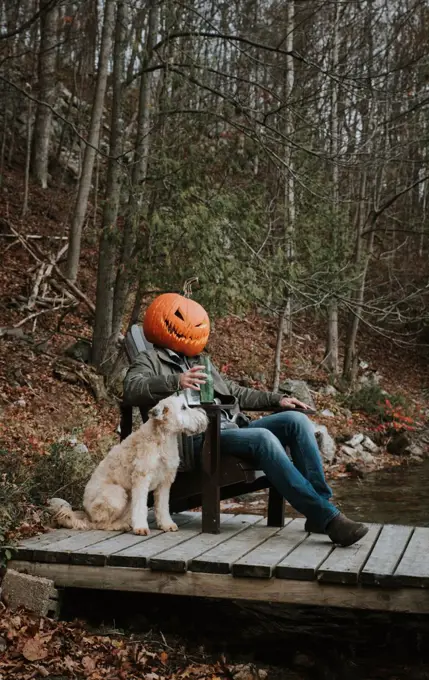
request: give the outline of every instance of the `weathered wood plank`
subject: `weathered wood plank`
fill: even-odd
[[[187,523],[177,532],[158,533],[147,537],[142,537],[139,543],[108,557],[108,564],[116,566],[139,568],[145,567],[150,559],[156,555],[190,539],[197,535],[201,534],[201,516],[198,515]]]
[[[219,544],[229,540],[230,538],[246,529],[250,525],[256,523],[260,518],[255,515],[230,515],[221,522],[221,534],[212,534],[206,533],[198,535],[191,539],[153,557],[149,561],[149,567],[154,570],[159,570],[179,572],[185,572],[192,560],[206,552]]]
[[[39,535],[22,541],[16,546],[12,548],[15,556],[16,554],[18,559],[33,560],[35,550],[53,544],[82,532],[69,529],[56,529],[44,534]]]
[[[130,532],[107,538],[100,542],[83,547],[72,553],[70,557],[70,562],[74,564],[83,564],[97,566],[101,566],[107,563],[109,556],[126,549],[137,544],[143,540],[147,540],[163,532],[151,527],[156,527],[155,519],[153,517],[149,523],[151,529],[151,533],[149,537],[144,537],[136,535]],[[172,517],[179,527],[190,522],[192,518],[188,515],[184,516],[177,514]]]
[[[329,607],[334,607],[382,611],[429,614],[429,589],[404,588],[396,589],[373,587],[341,586],[328,583],[322,586],[316,581],[304,581],[277,579],[234,579],[231,574],[223,575],[187,572],[182,574],[159,572],[146,569],[120,568],[107,566],[101,567],[91,567],[79,565],[38,563],[11,561],[10,568],[53,580],[58,587],[90,588],[176,595],[185,596],[219,598]]]
[[[380,525],[370,525],[369,530],[365,537],[352,546],[346,548],[340,547],[336,547],[319,568],[317,572],[317,577],[319,581],[349,584],[356,584],[361,570],[365,564],[381,529]]]
[[[394,581],[397,585],[419,587],[429,587],[429,528],[416,528],[402,558],[399,563],[394,573]]]
[[[92,531],[80,531],[69,538],[35,549],[33,555],[33,560],[38,561],[54,563],[54,562],[65,563],[69,562],[71,554],[78,550],[102,541],[110,537],[119,535],[123,532],[115,531],[90,530]]]
[[[226,542],[216,546],[199,557],[196,557],[192,562],[190,567],[192,571],[219,574],[226,574],[231,572],[231,565],[243,556],[276,534],[281,529],[266,526],[266,520],[261,519],[254,525],[237,535],[233,537]]]
[[[367,585],[391,585],[394,579],[393,574],[403,555],[413,532],[413,528],[408,526],[385,525],[380,534],[369,558],[361,572],[359,579],[360,582]]]
[[[270,578],[273,574],[276,565],[290,552],[306,538],[307,534],[304,530],[305,519],[300,518],[287,521],[287,525],[263,543],[252,550],[232,564],[231,571],[234,577]]]
[[[317,534],[311,534],[277,565],[275,574],[277,578],[305,580],[312,580],[316,578],[317,570],[330,554],[334,550],[334,546],[328,536]]]

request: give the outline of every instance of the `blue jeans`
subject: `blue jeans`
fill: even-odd
[[[330,501],[332,492],[325,479],[321,458],[311,422],[305,414],[286,411],[252,421],[248,428],[225,430],[221,431],[221,455],[234,455],[255,464],[256,468],[262,470],[270,481],[290,504],[310,521],[312,526],[320,530],[325,530],[330,521],[340,512]],[[288,457],[284,447],[288,447],[292,461]]]

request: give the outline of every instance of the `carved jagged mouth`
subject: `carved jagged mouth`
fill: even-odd
[[[182,339],[187,339],[185,335],[181,334],[175,327],[168,319],[164,319],[164,322],[169,332],[175,336],[176,337]]]

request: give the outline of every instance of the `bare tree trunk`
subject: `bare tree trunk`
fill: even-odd
[[[27,116],[27,130],[25,171],[24,178],[24,193],[22,211],[22,217],[26,217],[28,210],[29,187],[30,175],[30,163],[33,132],[34,127],[33,124],[33,101],[29,97],[28,101]]]
[[[293,123],[292,108],[290,100],[294,85],[294,59],[292,55],[294,43],[294,0],[290,0],[287,4],[287,25],[286,29],[287,33],[286,48],[288,54],[286,58],[286,85],[285,89],[286,121],[285,133],[286,137],[285,160],[285,171],[286,175],[285,188],[285,219],[286,253],[288,265],[289,275],[292,274],[295,251],[295,191],[292,146],[290,139],[293,132]],[[292,299],[288,293],[286,313],[284,320],[284,333],[291,337],[292,334]]]
[[[98,146],[103,113],[104,100],[107,83],[109,58],[112,47],[112,37],[114,22],[115,0],[105,0],[105,9],[97,76],[88,140],[85,150],[82,170],[70,233],[70,241],[66,269],[67,278],[72,281],[76,280],[79,266],[82,232],[91,186],[96,150]]]
[[[338,100],[338,82],[333,80],[332,84],[331,107],[331,144],[333,196],[334,212],[337,213],[339,209],[339,170],[338,163],[339,141]],[[333,374],[337,374],[339,370],[338,335],[338,302],[336,298],[331,298],[328,305],[328,315],[327,338],[326,354],[325,365]],[[337,69],[339,60],[339,3],[335,3],[334,14],[332,71],[335,73]],[[332,239],[334,242],[338,238],[338,234],[332,233]],[[337,224],[334,229],[338,229]]]
[[[284,332],[284,327],[287,322],[287,316],[289,309],[289,298],[284,307],[283,311],[279,317],[279,320],[277,336],[275,354],[275,366],[273,384],[273,392],[277,392],[279,388],[279,385],[281,373],[281,355]]]
[[[293,123],[292,108],[290,100],[294,84],[294,60],[292,56],[294,41],[294,31],[295,11],[294,0],[290,0],[287,4],[286,49],[288,53],[286,60],[286,74],[284,92],[286,111],[285,135],[286,139],[284,154],[284,172],[285,176],[284,187],[284,220],[285,246],[288,276],[292,275],[295,246],[294,242],[295,236],[295,189],[291,137],[293,130]],[[292,337],[292,299],[289,291],[285,287],[285,294],[286,300],[283,311],[279,318],[276,347],[273,391],[278,390],[281,368],[281,353],[284,335]]]
[[[355,349],[359,322],[359,315],[364,298],[365,283],[369,260],[367,256],[361,274],[360,284],[355,296],[356,309],[351,313],[346,337],[343,370],[343,376],[347,381],[352,381],[356,362],[356,353]],[[363,230],[366,219],[367,210],[365,201],[367,182],[367,173],[364,168],[362,175],[360,190],[361,199],[359,208],[358,225],[355,254],[355,262],[357,267],[362,267],[362,250],[364,245],[362,237]],[[371,237],[371,251],[373,240]]]
[[[135,149],[131,191],[126,213],[120,261],[115,286],[112,327],[112,337],[111,342],[115,344],[121,330],[122,318],[128,294],[130,283],[130,273],[129,269],[136,240],[136,235],[143,208],[144,182],[147,172],[150,139],[149,130],[152,73],[145,71],[141,77],[139,100],[138,125]],[[158,7],[155,0],[152,0],[150,6],[148,20],[145,50],[144,66],[148,65],[152,56],[152,49],[157,32],[158,18]]]
[[[56,69],[56,41],[58,12],[57,7],[55,6],[42,12],[40,19],[40,47],[38,61],[39,99],[52,107],[55,97]],[[34,130],[31,169],[34,177],[44,189],[48,187],[48,179],[49,151],[52,125],[52,112],[50,108],[40,103],[37,108]],[[50,0],[41,0],[40,5],[41,10],[47,5],[51,4]]]
[[[96,308],[92,348],[92,361],[98,368],[102,367],[108,342],[112,332],[113,302],[115,275],[115,265],[117,254],[117,246],[116,223],[120,199],[121,181],[121,169],[119,164],[115,159],[121,154],[123,147],[123,138],[121,120],[123,86],[125,67],[125,57],[127,30],[127,15],[126,4],[124,0],[120,0],[117,7],[113,71],[113,92],[111,118],[110,143],[110,159],[108,169],[105,198],[99,247],[98,273],[97,280]]]

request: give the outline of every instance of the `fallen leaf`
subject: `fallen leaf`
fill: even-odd
[[[168,659],[168,655],[164,650],[160,655],[160,659],[161,663],[165,665],[167,663]]]
[[[85,656],[84,658],[83,656],[82,663],[81,661],[83,667],[87,673],[92,673],[95,669],[97,664],[95,659],[89,656]]]
[[[67,656],[65,656],[63,661],[64,663],[65,668],[70,671],[74,671],[76,664],[73,660],[68,654]]]
[[[27,640],[22,651],[22,654],[26,660],[31,661],[36,661],[41,660],[47,657],[48,653],[43,643],[40,639],[36,638],[31,638]]]

